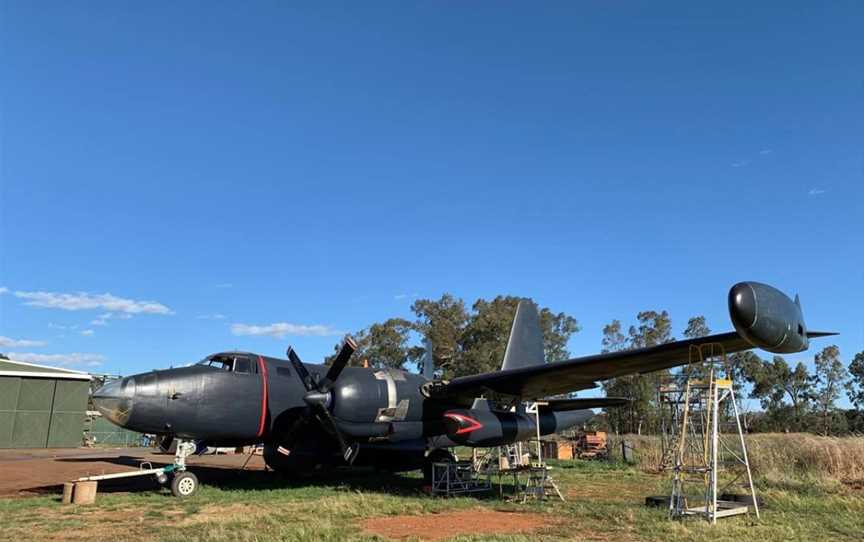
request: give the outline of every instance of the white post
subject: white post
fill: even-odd
[[[538,465],[543,465],[542,452],[542,446],[540,438],[541,434],[540,430],[539,409],[539,403],[535,403],[534,407],[535,415],[536,430],[537,442],[537,447]]]
[[[718,429],[719,407],[719,391],[715,380],[713,383],[713,395],[712,399],[713,403],[712,436],[712,449],[711,458],[712,462],[711,483],[711,520],[712,524],[716,523],[717,515],[718,455]]]
[[[732,402],[743,455],[744,460],[754,509],[757,519],[760,519],[760,514],[754,486],[745,442],[736,402],[733,389],[730,389],[730,395]]]

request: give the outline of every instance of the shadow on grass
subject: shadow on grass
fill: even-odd
[[[311,488],[332,489],[337,487],[340,491],[363,492],[375,492],[398,496],[418,496],[427,494],[424,480],[416,473],[394,473],[361,468],[345,469],[319,473],[306,477],[291,477],[268,470],[245,470],[224,466],[190,465],[188,470],[197,476],[202,486],[215,488],[224,491],[268,491],[286,489]],[[99,493],[130,493],[159,491],[164,489],[152,474],[133,477],[99,481]],[[140,468],[144,458],[129,456],[99,458],[95,461],[131,467],[130,471]],[[62,491],[62,484],[26,488],[25,492],[46,495],[59,495]],[[494,499],[499,497],[499,486],[495,483],[491,491],[483,493],[473,493],[466,496],[479,500]],[[56,460],[71,463],[92,463],[95,459],[65,458]],[[513,484],[504,484],[501,489],[505,494],[513,494]],[[170,461],[151,463],[153,469],[169,465]]]

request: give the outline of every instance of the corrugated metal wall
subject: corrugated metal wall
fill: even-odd
[[[87,403],[89,385],[87,381],[3,376],[0,379],[0,448],[76,447],[81,445],[84,419]]]
[[[105,419],[100,417],[96,417],[91,420],[88,433],[94,445],[112,445],[128,447],[142,446],[143,435],[117,426]]]

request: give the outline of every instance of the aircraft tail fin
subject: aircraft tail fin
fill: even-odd
[[[529,299],[522,299],[518,304],[506,349],[501,369],[505,370],[544,364],[545,359],[543,335],[540,323],[540,316],[536,304]]]

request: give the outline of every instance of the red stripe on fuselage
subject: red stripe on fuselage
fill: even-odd
[[[267,366],[262,357],[258,355],[258,362],[259,374],[262,379],[262,394],[261,411],[258,432],[256,436],[261,437],[264,435],[267,411],[269,385],[268,378]]]

